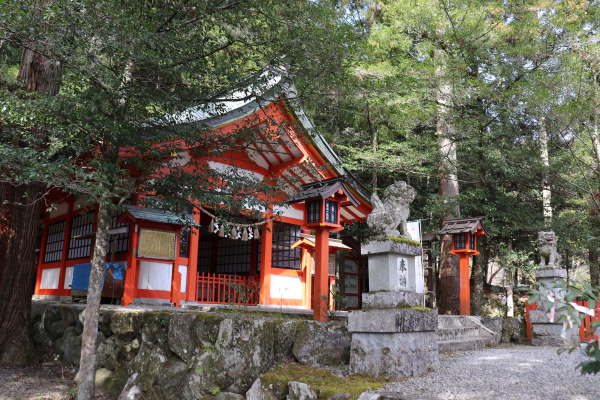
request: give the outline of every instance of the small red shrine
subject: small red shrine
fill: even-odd
[[[470,315],[470,279],[469,260],[471,256],[480,254],[477,250],[477,238],[481,236],[489,236],[482,223],[484,217],[476,217],[472,218],[445,220],[439,235],[452,234],[452,249],[449,253],[460,256],[460,315]]]
[[[364,220],[372,209],[369,192],[342,166],[342,162],[294,100],[297,96],[293,83],[282,75],[272,74],[264,77],[269,83],[267,89],[252,98],[244,91],[231,93],[232,100],[218,108],[224,110],[217,118],[192,109],[170,119],[178,123],[188,123],[201,128],[205,134],[224,133],[241,127],[255,131],[263,143],[248,143],[245,152],[229,152],[217,159],[192,148],[180,155],[183,165],[191,160],[201,160],[209,168],[220,171],[232,169],[267,182],[285,181],[279,200],[288,199],[287,206],[273,206],[265,212],[265,217],[278,216],[256,230],[220,232],[210,216],[198,209],[193,211],[193,226],[185,226],[176,214],[139,206],[143,194],[133,198],[122,214],[114,217],[107,260],[125,266],[123,305],[139,302],[165,302],[179,306],[181,302],[230,303],[240,300],[234,288],[244,287],[249,290],[244,301],[254,304],[310,309],[314,302],[316,319],[323,319],[326,314],[328,289],[336,275],[328,267],[332,249],[338,249],[329,238],[329,232],[342,230],[342,223]],[[73,197],[60,194],[57,208],[44,214],[44,227],[37,272],[35,295],[41,298],[58,298],[70,296],[74,269],[79,265],[90,262],[96,228],[96,205],[85,204]],[[315,236],[313,249],[306,243],[296,244],[313,231]],[[314,252],[314,278],[311,259]]]

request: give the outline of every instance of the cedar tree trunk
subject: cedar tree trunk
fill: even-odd
[[[436,50],[435,55],[438,66],[436,70],[438,109],[436,132],[438,139],[440,157],[439,180],[439,191],[441,200],[447,207],[446,214],[441,222],[442,226],[445,220],[459,217],[460,212],[456,197],[459,193],[456,164],[457,160],[456,135],[454,122],[449,109],[452,96],[452,87],[447,76],[448,68],[445,54],[440,50]],[[460,314],[460,274],[459,257],[449,254],[452,247],[452,239],[450,235],[444,235],[441,239],[440,247],[441,303],[440,311],[442,314],[449,313],[456,315]]]
[[[39,198],[44,188],[42,184],[34,183],[23,185],[12,185],[7,182],[0,184],[0,364],[22,365],[30,363],[36,359],[30,332],[30,312],[35,272],[35,248],[42,204]],[[25,48],[19,67],[18,80],[24,82],[26,91],[53,96],[58,94],[62,73],[61,65]],[[43,141],[45,133],[43,127],[37,127],[34,133]],[[15,147],[24,146],[18,136],[12,140]]]

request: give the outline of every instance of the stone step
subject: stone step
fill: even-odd
[[[479,326],[472,317],[468,316],[441,315],[438,315],[438,328],[458,328],[469,327],[474,328]]]
[[[469,350],[478,349],[493,345],[493,339],[489,338],[468,338],[470,339],[454,340],[438,341],[438,352],[457,351],[462,351]]]
[[[438,342],[440,341],[455,340],[459,340],[471,338],[480,338],[480,332],[479,328],[467,327],[462,327],[460,328],[438,328],[437,333]]]

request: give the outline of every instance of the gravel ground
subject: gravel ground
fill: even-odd
[[[477,350],[440,355],[440,366],[438,370],[423,376],[388,385],[386,389],[400,394],[407,400],[469,399],[520,400],[600,400],[600,375],[582,375],[574,367],[586,358],[581,352],[575,351],[570,354],[566,352],[558,355],[556,347],[507,346],[505,347]]]

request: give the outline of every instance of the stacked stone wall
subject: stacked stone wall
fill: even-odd
[[[345,324],[338,322],[322,323],[308,320],[259,317],[198,312],[130,311],[121,307],[100,310],[97,358],[97,383],[110,393],[119,395],[119,399],[213,399],[230,398],[243,399],[259,377],[278,363],[291,360],[313,367],[346,368],[349,362],[351,337]],[[35,301],[32,306],[32,329],[35,343],[52,347],[64,360],[78,366],[81,349],[81,338],[85,313],[84,306]]]

